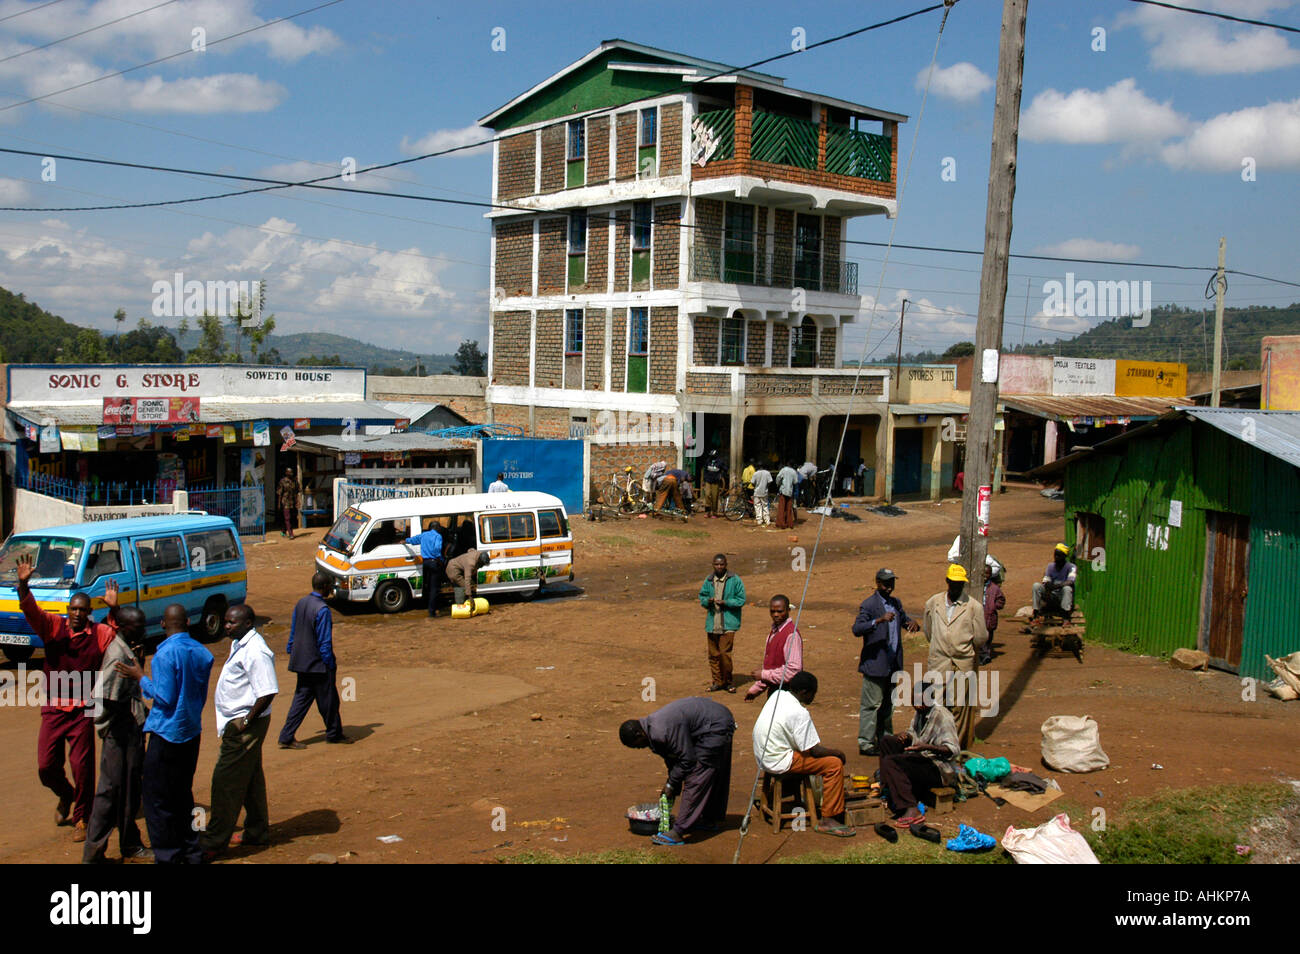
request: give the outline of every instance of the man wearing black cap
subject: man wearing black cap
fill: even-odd
[[[891,691],[893,674],[903,669],[901,628],[916,633],[921,627],[906,614],[900,601],[892,595],[896,581],[894,571],[883,567],[876,574],[877,591],[862,603],[852,629],[854,635],[863,639],[859,668],[863,676],[860,706],[858,742],[860,755],[877,755],[880,737],[892,734],[892,706]]]

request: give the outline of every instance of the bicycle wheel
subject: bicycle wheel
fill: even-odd
[[[724,514],[727,519],[734,522],[742,520],[746,514],[746,502],[743,495],[738,496],[732,496],[728,498]]]

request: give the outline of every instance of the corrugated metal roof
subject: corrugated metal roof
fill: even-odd
[[[291,420],[297,418],[329,420],[355,419],[359,422],[391,422],[409,416],[395,413],[380,403],[354,400],[330,402],[311,401],[256,402],[226,401],[200,398],[200,423],[226,423],[257,420]],[[79,402],[63,404],[8,404],[9,412],[33,424],[51,419],[61,426],[79,426],[103,424],[102,402]]]
[[[1007,408],[1057,420],[1080,418],[1116,418],[1145,419],[1157,417],[1166,413],[1172,408],[1192,404],[1189,400],[1182,398],[1095,396],[1087,395],[1063,396],[1031,395],[1009,395],[999,395],[999,401]]]
[[[891,414],[900,415],[925,415],[956,414],[965,415],[970,413],[968,406],[962,404],[949,402],[941,402],[939,403],[917,404],[889,404],[889,410]]]
[[[335,452],[363,452],[370,453],[408,451],[468,450],[474,447],[474,441],[465,439],[452,439],[433,436],[418,432],[401,432],[379,435],[313,435],[307,432],[297,438],[297,446]]]
[[[1271,455],[1295,467],[1300,467],[1300,411],[1269,411],[1253,409],[1238,409],[1195,407],[1184,409],[1185,414],[1210,425]]]

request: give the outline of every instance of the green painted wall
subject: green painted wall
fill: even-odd
[[[672,63],[671,60],[636,53],[626,50],[612,50],[552,84],[498,117],[493,128],[499,131],[533,123],[557,119],[587,110],[614,107],[648,96],[655,96],[670,92],[685,92],[680,76],[636,73],[606,69],[608,62]]]

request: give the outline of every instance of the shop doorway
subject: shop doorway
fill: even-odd
[[[893,497],[921,493],[922,457],[923,432],[921,428],[895,429],[894,463],[892,487]]]
[[[785,464],[793,463],[796,467],[805,460],[809,420],[805,415],[760,415],[746,418],[744,424],[742,454],[745,462],[761,463],[774,474]]]

